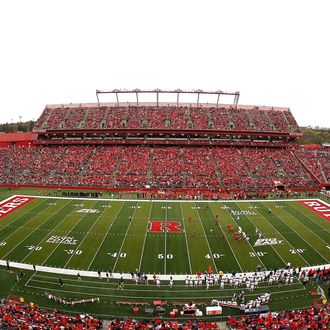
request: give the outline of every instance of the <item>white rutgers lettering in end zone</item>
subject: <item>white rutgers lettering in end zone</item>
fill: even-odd
[[[1,202],[0,205],[0,219],[3,218],[17,209],[23,206],[34,199],[36,199],[34,197],[24,196],[14,196],[10,198]]]

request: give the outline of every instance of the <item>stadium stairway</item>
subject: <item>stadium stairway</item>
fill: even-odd
[[[62,121],[63,122],[59,122],[61,123],[59,124],[64,123],[64,128],[67,126],[65,124],[66,122],[70,116],[70,112],[71,108],[69,111],[66,111],[65,115]]]
[[[320,168],[321,174],[324,181],[324,182],[328,182],[327,181],[326,175],[322,166],[319,160],[318,159],[318,164]]]
[[[214,156],[213,152],[210,152],[210,154],[212,158],[213,165],[215,169],[215,172],[217,176],[217,180],[219,184],[219,187],[222,187],[222,183],[221,174],[216,162],[216,160]]]
[[[269,125],[273,131],[275,130],[275,126],[273,121],[272,121],[270,116],[269,115],[267,111],[265,111],[265,115],[268,119]]]
[[[154,148],[152,147],[150,148],[149,161],[148,168],[146,176],[146,184],[149,185],[150,185],[150,182],[152,174],[153,162]]]
[[[246,113],[246,114],[248,118],[249,122],[249,126],[254,128],[253,129],[254,131],[256,128],[256,126],[253,121],[253,120],[249,111]]]
[[[187,183],[186,172],[183,172],[182,175],[183,178],[182,187],[185,188],[187,187]],[[183,165],[184,163],[184,151],[182,147],[180,149],[180,153],[179,158],[181,163],[182,162]],[[184,166],[183,167],[184,169]]]
[[[284,177],[288,177],[288,175],[280,162],[276,159],[276,162],[271,156],[271,160],[275,167],[277,172],[277,177],[279,178]]]
[[[55,110],[55,108],[51,108],[53,109],[50,109],[48,113],[47,118],[45,118],[45,119],[41,126],[45,126],[46,127],[48,126],[48,122],[51,117],[52,117],[53,113]]]
[[[111,182],[111,186],[115,186],[114,185],[116,181],[116,179],[120,172],[120,168],[123,155],[124,151],[124,147],[122,145],[120,152],[120,154],[117,161],[116,167],[113,173]]]
[[[288,128],[289,126],[291,129],[291,126],[287,118],[284,113],[285,112],[282,112],[282,116]]]
[[[305,163],[301,158],[297,156],[295,152],[290,151],[290,154],[298,160],[298,162],[300,162],[305,170],[317,184],[320,184],[320,180],[319,179],[313,172]]]
[[[255,177],[252,172],[251,172],[249,167],[247,163],[245,158],[243,156],[239,148],[238,150],[238,154],[239,154],[241,159],[245,166],[246,172],[251,179],[253,180],[253,184],[254,186],[256,185],[255,178]]]
[[[96,149],[95,147],[90,154],[88,159],[82,171],[81,172],[82,175],[85,175],[86,174],[86,170],[90,167],[93,157],[94,153],[95,155]]]

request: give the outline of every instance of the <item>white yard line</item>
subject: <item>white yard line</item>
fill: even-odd
[[[284,263],[284,267],[287,266],[287,263],[278,252],[273,245],[269,245],[267,246],[271,246],[274,251],[280,258],[283,262]],[[248,215],[246,215],[252,224],[255,226],[255,224]],[[258,211],[257,211],[261,217],[265,219],[267,221],[265,217]],[[258,227],[258,229],[261,234],[261,231]],[[239,207],[239,206],[238,206],[240,210],[244,211]],[[266,236],[264,235],[263,235],[264,237]]]
[[[115,268],[119,259],[120,255],[126,239],[127,237],[128,232],[131,224],[131,222],[130,220],[124,237],[120,248],[115,262],[113,268],[114,271],[115,269]],[[136,201],[134,202],[138,202],[137,203],[132,216],[132,221],[134,221],[134,217],[136,212],[137,211],[139,202]]]
[[[183,227],[185,239],[187,252],[189,265],[190,273],[192,273],[191,261],[190,256],[190,252],[188,247],[187,236],[186,230],[185,227],[185,223],[183,213],[182,204],[180,204],[181,216]]]
[[[164,238],[164,274],[166,274],[166,268],[167,264],[166,266],[167,260],[167,246],[166,248],[167,240],[167,228],[164,229],[164,235],[165,233]],[[165,203],[165,220],[166,222],[168,217],[167,210],[167,200]]]
[[[210,252],[211,258],[213,262],[215,269],[215,273],[219,273],[218,272],[217,266],[214,260],[213,253],[210,247],[208,239],[206,233],[204,229],[204,226],[203,226],[199,212],[197,208],[197,204],[195,202],[196,211],[198,215],[198,217],[200,221],[200,223],[204,233],[205,239],[207,243],[208,248]]]
[[[19,242],[19,244],[23,242],[27,238],[31,235],[35,233],[36,230],[44,224],[44,222],[42,222],[35,228],[33,228],[27,236],[23,236],[25,237]],[[24,225],[18,228],[11,234],[4,239],[7,240],[12,236],[19,230],[27,226]],[[6,253],[3,257],[4,258],[9,254],[16,248],[18,244],[16,244],[11,250]],[[32,221],[35,218],[41,215],[39,213],[37,214],[31,218],[28,222]],[[53,215],[53,214],[45,220],[46,221],[48,221]],[[45,210],[50,207],[49,205]]]
[[[221,225],[221,221],[219,221],[219,225],[221,230],[223,234],[223,237],[226,239],[227,243],[231,250],[233,255],[234,256],[237,263],[239,267],[241,272],[243,272],[242,268],[236,256],[236,254],[235,254],[230,242],[227,237],[227,236],[224,231]],[[213,211],[212,212],[215,219],[217,217],[215,216],[214,211],[212,207],[209,208]]]
[[[90,269],[91,266],[95,259],[95,258],[99,251],[105,240],[105,239],[110,231],[111,228],[113,224],[116,220],[125,203],[124,201],[122,204],[122,205],[117,212],[115,218],[114,216],[113,220],[110,225],[99,246],[87,269]]]
[[[64,199],[71,200],[98,201],[111,201],[122,202],[129,201],[141,203],[145,202],[150,204],[150,200],[123,199],[105,199],[83,198],[62,197],[44,196],[37,196],[25,195],[21,194],[12,196],[4,200],[5,201],[10,199],[16,196],[25,196],[37,198],[48,199]],[[194,201],[196,205],[199,202],[217,203],[221,202],[230,203],[239,203],[272,202],[289,202],[293,201],[310,200],[316,200],[325,204],[329,206],[329,204],[322,200],[315,198],[302,198],[300,199],[292,199],[256,200],[243,200],[245,201],[237,200],[230,201],[226,200]],[[193,202],[190,200],[168,200],[168,202],[174,203],[178,202],[180,203],[189,202]],[[37,266],[37,270],[40,271],[45,268],[48,269],[43,271],[49,271],[50,267]],[[28,267],[24,269],[32,269],[32,265],[29,265],[20,263],[19,268],[23,268],[22,265],[26,265]],[[62,268],[55,268],[59,274],[64,273]],[[312,266],[308,268],[323,267],[329,267],[329,265],[321,265],[319,266]],[[236,256],[232,249],[231,245],[228,242],[228,244],[231,249],[236,260],[237,260]],[[151,200],[151,202],[164,202],[164,200]],[[147,233],[145,235],[145,239],[142,252],[144,251],[145,244]],[[280,236],[284,238],[288,245],[292,246],[280,233]],[[0,266],[2,262],[6,265],[4,260],[0,260]],[[308,265],[309,264],[303,256],[301,255],[302,259],[304,259]],[[4,228],[10,224],[8,224],[0,229],[0,232]],[[278,232],[276,228],[269,222],[272,227]],[[20,215],[15,221],[25,215]],[[141,266],[143,253],[142,253],[140,263]],[[26,213],[32,210],[41,204],[34,207]],[[190,265],[190,258],[188,252],[189,263]],[[241,267],[238,261],[237,262],[240,268]],[[205,234],[205,231],[203,225],[202,226]],[[43,263],[48,259],[50,254]],[[80,219],[76,225],[82,220]],[[187,244],[187,236],[186,238],[186,246]],[[58,244],[55,249],[60,245]],[[181,212],[182,210],[182,204],[181,206]],[[213,209],[211,208],[213,213],[214,213]],[[74,270],[76,276],[76,270]],[[98,276],[97,272],[95,276]],[[71,232],[74,228],[69,231]],[[16,263],[11,263],[11,265]],[[222,229],[221,224],[220,227]],[[207,243],[209,245],[208,240]]]
[[[267,269],[264,264],[262,260],[260,258],[257,252],[253,247],[250,241],[248,239],[248,243],[252,249],[255,253],[255,255],[259,260],[263,266],[263,267]],[[232,214],[226,209],[225,211],[227,212],[236,224],[238,226],[239,226],[238,222],[237,222]]]
[[[313,250],[322,258],[326,260],[328,262],[330,261],[322,255],[316,250],[313,247],[310,243],[306,240],[296,231],[294,232],[298,235],[299,235],[300,238],[309,245],[312,249]],[[289,212],[284,209],[286,208],[282,209],[288,214],[288,217],[291,217],[295,219]],[[286,225],[290,227],[293,232],[293,228],[288,224],[290,223],[285,222]],[[281,221],[283,222],[282,218]],[[327,241],[326,244],[328,244]],[[306,225],[305,227],[307,228]],[[322,240],[324,241],[323,238]]]
[[[49,233],[48,231],[46,236],[40,241],[35,245],[38,246],[48,238],[51,234],[54,231],[59,227],[66,218],[67,217],[63,217],[63,218]],[[22,262],[24,262],[29,255],[36,250],[32,249],[21,261]],[[70,202],[64,205],[59,209],[61,210],[65,207],[71,202],[69,201]],[[72,214],[76,209],[75,207],[69,214]],[[51,217],[55,214],[59,212],[55,212]],[[49,218],[46,220],[45,220],[46,222]]]
[[[54,244],[54,248],[53,249],[49,254],[46,259],[42,262],[41,266],[43,266],[45,263],[57,249],[62,243],[61,242],[57,244]],[[75,225],[70,229],[66,232],[65,232],[64,236],[67,236],[81,221],[87,214],[85,214],[81,213],[81,215],[79,219]],[[96,200],[92,206],[90,207],[94,207],[96,205],[97,201]]]
[[[139,267],[139,271],[141,271],[142,262],[145,248],[145,245],[147,237],[148,232],[148,228],[150,224],[150,219],[153,206],[153,203],[150,208],[147,224],[146,230],[144,236],[144,240],[141,254],[140,259]]]
[[[277,233],[278,232],[281,237],[286,241],[288,245],[292,247],[294,249],[296,249],[282,234],[278,231],[270,221],[268,221],[266,217],[265,218],[268,222],[274,229]],[[298,254],[302,257],[301,258],[305,260],[306,264],[310,266],[309,262],[304,258],[302,254]],[[280,218],[277,215],[275,216],[278,218]]]
[[[104,208],[100,213],[97,218],[94,222],[92,226],[89,229],[82,240],[81,240],[79,244],[74,251],[77,251],[80,247],[86,238],[90,233],[93,227],[99,222],[102,217],[102,214],[105,212],[106,208]],[[72,253],[67,261],[64,266],[64,268],[65,268],[75,254],[76,253]],[[94,205],[98,202],[96,200],[96,203]]]

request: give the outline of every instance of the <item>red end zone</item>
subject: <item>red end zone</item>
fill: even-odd
[[[10,198],[1,202],[0,203],[0,220],[17,209],[23,206],[34,199],[34,197],[20,196],[14,196]]]
[[[328,221],[330,221],[330,207],[326,204],[321,201],[315,200],[302,200],[298,202],[303,205],[315,213]]]

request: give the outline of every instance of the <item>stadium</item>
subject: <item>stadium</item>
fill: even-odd
[[[329,327],[328,305],[330,264],[330,149],[320,145],[298,145],[302,133],[289,108],[269,106],[239,105],[240,92],[191,90],[96,90],[97,102],[92,104],[63,104],[47,105],[37,120],[31,133],[0,134],[0,256],[1,274],[2,321],[4,325],[20,328],[18,324],[54,327],[60,325],[79,329],[88,328],[104,328],[209,328],[271,328],[275,323],[278,330],[290,324],[298,329]],[[186,102],[187,98],[194,97],[195,102]],[[57,320],[45,325],[45,319]],[[231,104],[223,103],[222,99],[231,100]]]

